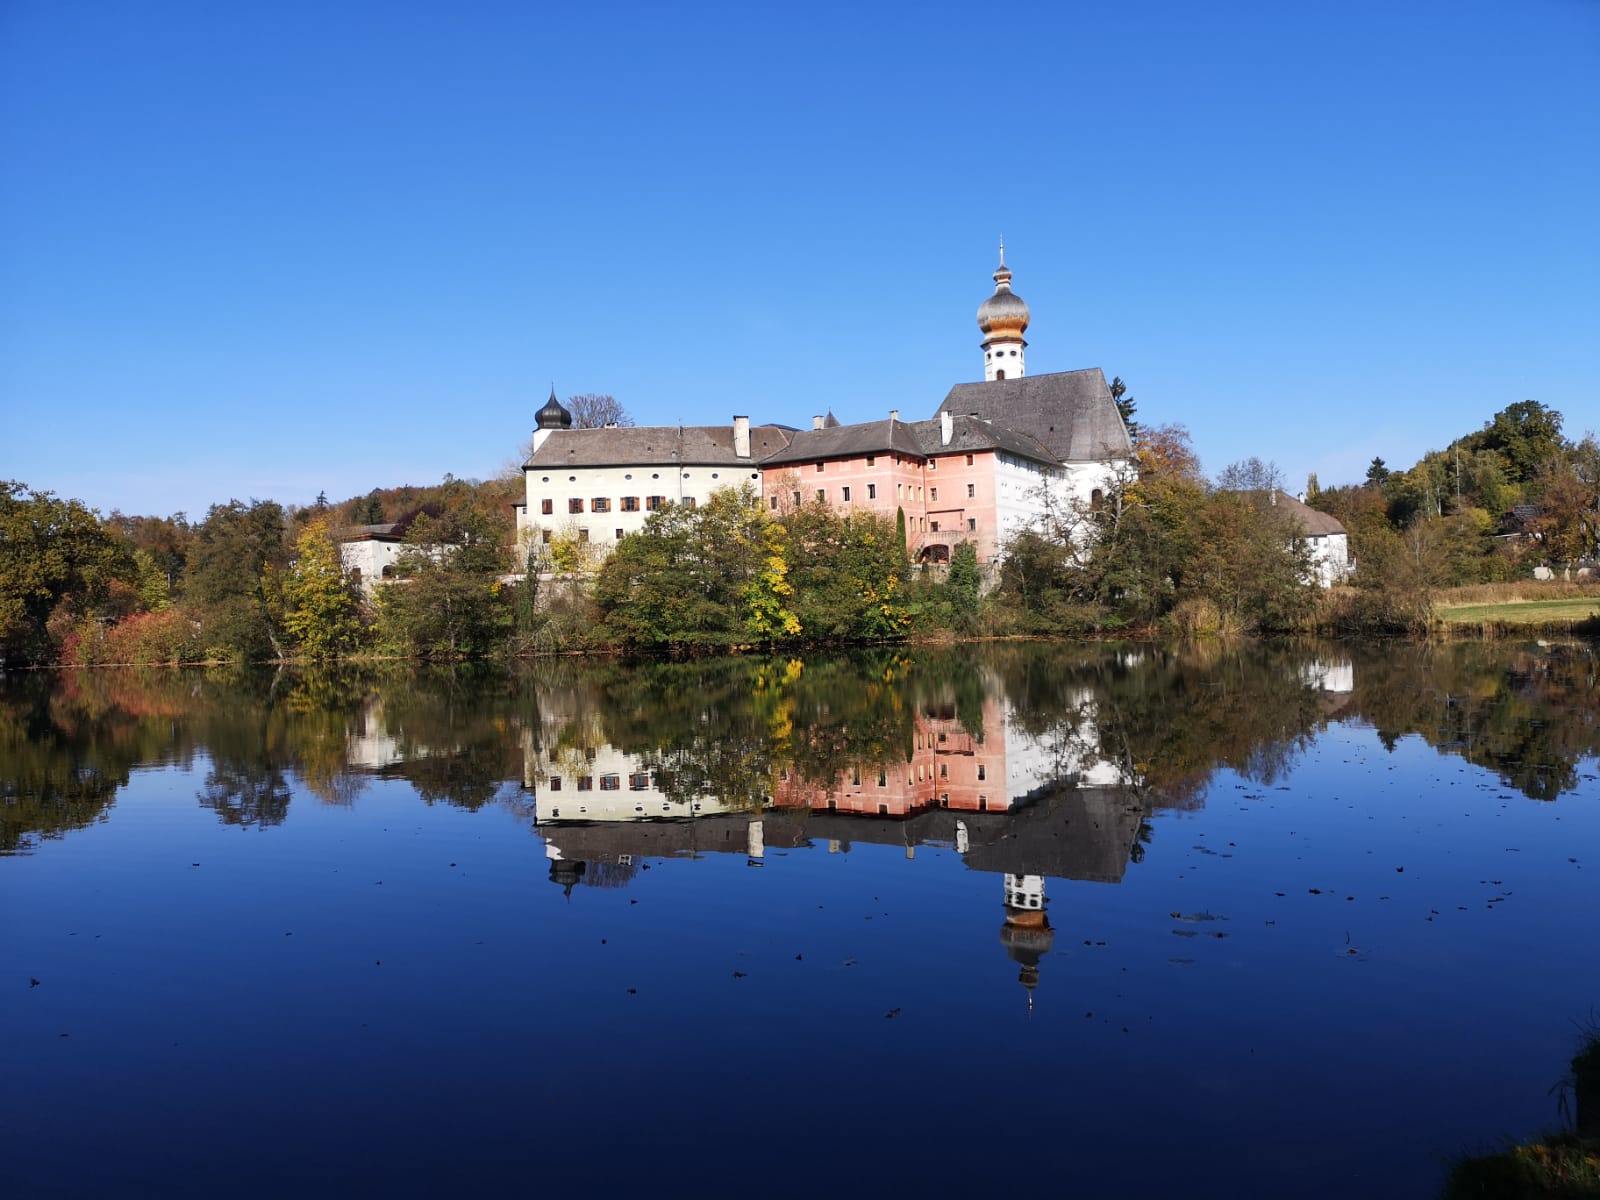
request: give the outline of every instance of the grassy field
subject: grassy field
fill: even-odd
[[[1448,589],[1434,596],[1433,617],[1436,626],[1449,630],[1511,633],[1544,628],[1569,630],[1577,624],[1600,629],[1600,585],[1590,582],[1546,582],[1520,581]]]
[[[1555,623],[1582,622],[1600,614],[1600,598],[1513,601],[1502,603],[1454,604],[1442,600],[1435,608],[1435,618],[1448,625],[1461,624],[1475,625],[1491,622],[1513,625],[1543,625]]]

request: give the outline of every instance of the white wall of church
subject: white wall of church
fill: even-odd
[[[998,452],[994,457],[995,519],[1002,553],[1008,540],[1024,529],[1039,528],[1046,506],[1059,506],[1070,500],[1069,481],[1065,473],[1039,463]]]

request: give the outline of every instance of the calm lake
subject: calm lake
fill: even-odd
[[[83,672],[0,681],[0,1191],[9,1196],[386,1194],[951,1195],[1388,1197],[1433,1195],[1450,1157],[1559,1125],[1560,1081],[1582,1025],[1600,1012],[1600,658],[1585,644],[1307,645],[1176,648],[1025,645],[682,663],[545,662],[510,671]]]

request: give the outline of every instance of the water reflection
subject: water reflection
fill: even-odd
[[[197,804],[225,824],[263,830],[284,823],[294,803],[355,804],[372,779],[405,779],[426,803],[529,808],[556,861],[594,863],[590,878],[623,881],[628,856],[737,852],[758,863],[768,848],[814,842],[886,841],[955,847],[975,870],[1115,881],[1142,850],[1135,833],[1153,812],[1202,806],[1211,774],[1225,766],[1265,788],[1283,777],[1320,728],[1349,720],[1372,726],[1389,749],[1410,736],[1493,771],[1508,787],[1546,801],[1572,790],[1600,747],[1595,649],[1590,645],[1300,646],[1286,644],[1114,650],[1029,644],[800,659],[727,659],[685,663],[537,663],[514,672],[363,670],[294,674],[89,672],[8,679],[0,689],[0,853],[15,853],[106,819],[132,769],[157,764],[201,765]],[[1014,864],[993,857],[1002,843],[1021,858]],[[624,826],[607,838],[579,827]]]

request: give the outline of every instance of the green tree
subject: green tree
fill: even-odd
[[[92,615],[111,598],[114,582],[134,582],[138,575],[129,548],[103,525],[95,513],[76,500],[59,500],[49,491],[34,491],[18,481],[0,481],[0,662],[42,662],[53,654],[47,623],[58,609],[81,616]]]
[[[248,506],[236,500],[210,507],[206,519],[196,528],[186,567],[185,602],[200,625],[203,642],[217,657],[249,661],[284,656],[285,648],[280,638],[282,615],[281,580],[288,558],[285,511],[274,501],[252,501]]]
[[[1480,448],[1496,451],[1505,458],[1512,481],[1521,482],[1531,479],[1544,464],[1558,457],[1565,445],[1561,435],[1563,415],[1531,399],[1510,405],[1487,422],[1476,440]]]
[[[944,592],[951,611],[951,625],[957,632],[970,633],[976,630],[980,606],[981,581],[975,544],[963,539],[952,551]]]
[[[283,583],[284,626],[302,654],[316,660],[339,658],[359,647],[364,632],[360,616],[359,588],[346,576],[327,516],[323,514],[310,521],[295,541],[294,557]]]
[[[1113,378],[1109,386],[1110,394],[1127,429],[1130,439],[1137,441],[1139,435],[1140,425],[1134,418],[1136,407],[1136,402],[1133,396],[1127,394],[1126,385],[1120,376]]]
[[[511,626],[510,596],[497,579],[506,567],[507,523],[490,514],[473,498],[436,516],[417,516],[405,534],[406,547],[396,564],[398,580],[377,590],[380,635],[390,648],[402,654],[438,659],[461,659],[487,656],[503,644]]]

